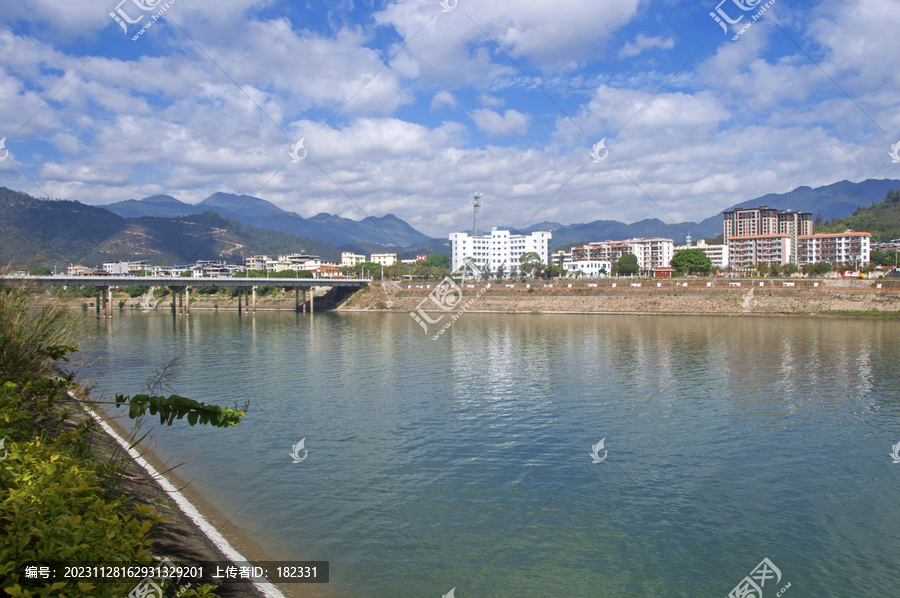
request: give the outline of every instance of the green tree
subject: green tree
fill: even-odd
[[[783,272],[785,276],[789,276],[798,273],[799,269],[797,265],[793,263],[788,263],[783,265]]]
[[[523,277],[536,276],[536,271],[542,262],[539,255],[535,252],[528,252],[520,256],[519,261],[519,268]]]
[[[53,273],[45,266],[39,266],[32,268],[28,273],[33,276],[48,276]]]
[[[677,251],[671,261],[671,266],[681,273],[693,274],[696,273],[709,273],[712,268],[712,263],[708,256],[700,249],[696,248]]]
[[[631,275],[639,273],[640,269],[637,257],[631,253],[625,253],[612,266],[613,274],[620,275]]]
[[[887,267],[888,265],[892,267],[898,264],[898,253],[896,250],[888,251],[872,250],[870,253],[870,260],[873,264]]]
[[[770,269],[769,265],[763,262],[759,262],[756,266],[757,273],[761,276],[765,276],[769,273]]]
[[[425,265],[430,267],[434,267],[441,268],[449,270],[450,266],[450,256],[447,254],[434,254],[425,260]]]

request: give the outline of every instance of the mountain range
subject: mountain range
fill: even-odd
[[[41,200],[0,186],[0,263],[22,268],[32,265],[65,265],[73,262],[95,267],[105,261],[128,260],[148,260],[154,264],[183,264],[203,260],[223,260],[240,263],[245,257],[259,253],[274,255],[304,251],[327,259],[340,261],[340,252],[330,243],[250,226],[223,217],[212,211],[175,218],[124,218],[107,210],[75,201]]]
[[[298,236],[312,237],[338,246],[359,243],[369,243],[385,246],[403,247],[428,240],[428,236],[416,230],[404,221],[391,214],[380,217],[370,217],[357,221],[326,213],[320,213],[307,219],[294,212],[285,211],[272,203],[257,197],[216,192],[197,204],[189,204],[167,195],[157,195],[138,200],[132,199],[100,206],[124,218],[158,217],[171,218],[203,213],[205,211],[213,211],[224,217],[246,224]]]
[[[104,206],[93,206],[74,201],[36,199],[26,194],[0,187],[0,262],[24,266],[29,260],[52,264],[78,262],[93,266],[104,261],[148,259],[155,263],[188,263],[200,259],[223,259],[237,263],[253,253],[280,254],[302,251],[337,261],[342,250],[368,254],[385,251],[398,253],[402,259],[421,253],[450,253],[448,238],[429,238],[392,214],[356,221],[324,213],[306,219],[263,199],[250,196],[216,193],[197,204],[189,204],[167,195],[127,200]],[[856,183],[844,181],[816,188],[799,187],[787,193],[767,195],[735,204],[732,208],[765,206],[813,213],[814,218],[828,221],[852,215],[856,210],[881,201],[891,189],[900,189],[900,180],[869,180]],[[668,237],[680,244],[689,233],[695,239],[714,237],[722,233],[722,212],[698,222],[666,223],[659,219],[648,219],[628,224],[612,220],[566,225],[555,222],[542,222],[517,231],[527,233],[539,230],[553,231],[552,249],[593,241],[656,236]]]
[[[326,241],[344,250],[368,254],[378,251],[449,253],[447,238],[431,239],[392,214],[356,221],[325,213],[321,213],[306,219],[294,212],[289,212],[261,198],[217,192],[197,204],[188,204],[168,195],[158,195],[138,200],[132,199],[107,205],[102,207],[125,218],[152,217],[174,217],[201,213],[209,209],[225,217],[253,226]],[[767,206],[813,213],[814,218],[831,219],[849,216],[856,209],[879,201],[892,189],[900,189],[900,180],[869,180],[857,183],[845,181],[815,188],[803,186],[786,193],[773,193],[737,203],[730,208]],[[689,235],[694,239],[714,237],[722,233],[722,217],[720,212],[699,222],[668,223],[656,218],[643,220],[629,224],[613,220],[597,220],[592,222],[566,225],[556,222],[542,222],[517,231],[525,233],[549,230],[553,232],[553,248],[593,241],[658,236],[672,238],[679,244]]]

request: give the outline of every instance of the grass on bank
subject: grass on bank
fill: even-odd
[[[95,461],[87,442],[92,420],[81,426],[67,425],[65,405],[71,405],[70,390],[74,389],[73,375],[62,375],[57,366],[74,348],[75,318],[54,306],[36,310],[27,308],[28,292],[21,286],[0,286],[0,436],[4,444],[0,453],[0,507],[0,589],[4,595],[16,597],[117,598],[128,595],[137,584],[134,580],[98,583],[25,578],[25,566],[64,562],[89,564],[151,564],[152,532],[165,519],[150,506],[133,505],[117,488],[121,474],[115,465]],[[181,592],[179,596],[214,596],[211,586],[198,586]]]

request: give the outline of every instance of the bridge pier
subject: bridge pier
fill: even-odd
[[[238,291],[238,296],[237,294],[238,302],[238,311],[240,317],[242,314],[242,305],[243,295],[243,291],[239,286]]]
[[[176,311],[177,291],[176,287],[172,286],[174,287],[169,287],[172,295],[172,300],[171,307],[173,319],[177,315]]]
[[[255,313],[256,309],[256,291],[257,287],[253,285],[252,290],[252,309]]]
[[[185,313],[189,315],[190,303],[189,287],[185,287],[184,291],[185,295]]]
[[[312,315],[314,311],[314,290],[311,286],[310,291],[310,315]]]
[[[101,315],[100,314],[101,306],[101,301],[102,293],[101,289],[98,287],[94,290],[96,290],[96,295],[95,299],[96,303],[95,302],[97,316]]]
[[[107,307],[108,315],[111,319],[113,311],[113,291],[112,287],[107,287],[107,294],[108,295],[107,302]]]
[[[299,289],[296,288],[294,289],[295,293],[295,312],[299,312],[300,311],[299,302]]]

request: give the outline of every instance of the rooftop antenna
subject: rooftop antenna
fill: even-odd
[[[476,191],[472,195],[473,199],[472,203],[474,211],[473,220],[473,229],[472,233],[473,237],[480,235],[478,213],[482,203],[479,201],[482,196],[482,194]]]

